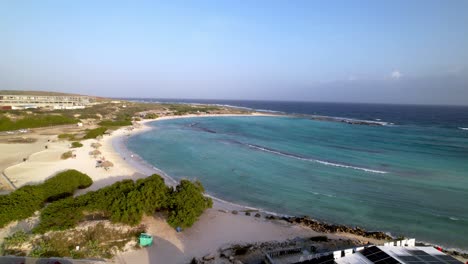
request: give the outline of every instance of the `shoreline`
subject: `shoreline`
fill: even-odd
[[[205,196],[212,198],[213,202],[213,209],[229,212],[235,210],[240,212],[247,211],[252,211],[261,213],[263,217],[269,217],[269,219],[283,220],[292,223],[299,220],[313,221],[322,225],[327,225],[333,228],[344,229],[348,228],[356,230],[362,230],[368,233],[380,233],[395,238],[393,234],[379,230],[375,231],[364,230],[359,227],[354,228],[350,226],[313,219],[308,216],[303,217],[272,212],[264,209],[252,206],[239,204],[224,200],[211,194],[207,191]],[[209,117],[218,117],[241,116],[245,117],[258,116],[262,116],[283,117],[288,115],[269,113],[263,113],[246,114],[228,114],[224,115],[220,114],[210,115],[192,115],[170,116],[162,117],[154,120],[150,120],[141,122],[144,128],[133,133],[132,136],[146,132],[153,128],[147,124],[159,121],[166,120],[186,118]],[[142,167],[152,171],[162,176],[165,180],[169,181],[173,184],[177,184],[177,181],[160,169],[148,163],[137,154],[130,151],[126,146],[126,139],[121,137],[115,137],[112,144],[118,143],[125,153],[129,153],[135,157],[134,162],[136,167]],[[464,250],[459,248],[448,247],[444,250],[459,252],[464,254],[468,254],[468,250]],[[420,243],[433,246],[440,246],[440,245],[425,241],[417,240]],[[343,234],[354,234],[348,232],[340,233]],[[339,234],[333,232],[330,234]],[[289,116],[294,118],[295,116]]]
[[[151,123],[165,120],[186,118],[215,117],[231,117],[240,116],[245,117],[272,116],[285,117],[285,115],[258,113],[251,114],[219,114],[168,116],[155,119],[139,121],[131,131],[129,126],[116,129],[110,135],[106,135],[100,140],[91,139],[81,141],[85,145],[81,148],[72,149],[68,146],[70,142],[57,140],[55,135],[51,141],[47,150],[42,149],[30,155],[32,161],[20,163],[19,167],[29,166],[29,171],[38,172],[33,174],[21,172],[29,178],[20,181],[19,187],[25,184],[42,181],[66,168],[75,168],[89,175],[95,183],[87,189],[78,191],[75,195],[79,195],[85,192],[95,190],[125,179],[137,180],[155,173],[163,177],[167,185],[172,186],[177,185],[177,181],[156,167],[148,163],[138,155],[130,151],[126,145],[129,137],[144,133],[153,129]],[[254,207],[230,202],[219,198],[207,192],[207,196],[213,199],[213,208],[208,210],[199,220],[196,229],[210,232],[210,224],[218,219],[217,225],[227,228],[235,226],[241,222],[245,225],[263,230],[274,230],[277,235],[273,238],[279,240],[288,238],[299,229],[306,235],[310,233],[317,233],[337,238],[350,238],[368,242],[372,238],[359,236],[354,233],[346,232],[351,227],[346,226],[329,224],[323,221],[318,221],[311,218],[288,216]],[[190,229],[186,229],[190,236],[183,234],[175,234],[175,239],[171,243],[175,245],[187,243],[186,250],[195,254],[197,250],[205,249],[217,245],[212,241],[206,245],[199,245],[191,243],[199,234],[195,235]],[[101,151],[103,156],[115,164],[108,172],[94,166],[96,158],[92,158],[88,154],[91,149],[90,144],[94,142],[102,143]],[[241,242],[264,239],[270,239],[270,237],[260,236],[256,238],[246,232],[239,232],[239,234],[225,234],[225,237],[217,237],[217,243],[227,243],[240,242],[230,240],[230,235],[237,235]],[[323,233],[313,229],[313,227],[303,223],[297,223],[296,221],[313,221],[314,225],[320,222],[320,228],[326,225],[331,225],[334,229],[346,230],[344,233],[328,231]],[[71,149],[78,155],[76,159],[61,160],[56,157],[49,157]],[[156,223],[158,228],[155,234],[164,239],[159,233],[161,229],[171,234],[174,230],[160,221]],[[150,229],[154,228],[155,222],[148,219]],[[252,216],[257,212],[262,213],[260,218]],[[243,215],[245,211],[253,212],[251,216]],[[180,242],[178,236],[182,236],[186,241]],[[466,252],[465,250],[453,249],[459,252]],[[157,251],[162,249],[151,249],[149,251]],[[238,211],[238,215],[234,215],[233,211]]]

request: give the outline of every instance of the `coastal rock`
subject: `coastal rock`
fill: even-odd
[[[274,220],[278,219],[276,216],[272,215],[267,215],[265,218],[269,220]]]
[[[245,212],[246,217],[247,216],[250,216],[252,214],[249,212]]]
[[[225,249],[221,251],[220,256],[221,257],[229,259],[232,258],[233,254],[234,256],[234,251],[230,248],[226,249]]]
[[[256,213],[255,216],[255,217],[260,218],[261,217],[260,213]]]
[[[190,263],[191,264],[199,264],[202,262],[196,258],[193,258]]]
[[[205,256],[202,258],[204,261],[210,261],[215,259],[215,255],[213,254],[209,254]]]
[[[330,224],[323,222],[318,221],[307,216],[303,217],[283,217],[284,220],[290,223],[294,224],[298,224],[306,226],[315,231],[325,233],[348,233],[365,237],[378,239],[381,240],[390,240],[393,238],[383,232],[370,232],[360,227],[353,228],[343,225]]]
[[[237,215],[238,213],[238,211],[237,210],[234,210],[233,209],[232,214]]]

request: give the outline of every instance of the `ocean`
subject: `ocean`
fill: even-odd
[[[200,180],[209,194],[231,202],[262,209],[280,214],[295,215],[307,215],[323,221],[389,232],[394,235],[403,235],[446,247],[468,250],[468,129],[468,107],[320,103],[210,100],[168,100],[172,102],[189,102],[236,106],[292,114],[302,114],[297,117],[209,117],[166,120],[150,123],[154,130],[128,138],[127,147],[146,161],[176,179],[186,178]],[[310,119],[310,115],[315,115],[381,122],[382,126],[360,125]],[[169,102],[161,99],[150,99],[149,101]]]

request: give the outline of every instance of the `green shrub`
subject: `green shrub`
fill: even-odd
[[[148,113],[143,117],[146,119],[155,119],[159,117],[154,113]]]
[[[77,189],[83,189],[89,187],[93,183],[92,179],[88,176],[76,170],[69,170],[62,172],[51,178],[47,180],[40,186],[46,193],[46,201],[50,202],[56,200],[73,195],[74,191]]]
[[[168,222],[172,227],[189,227],[193,225],[206,208],[212,207],[212,200],[209,198],[203,196],[204,189],[199,181],[193,183],[187,180],[182,180],[176,189],[170,200],[170,212]]]
[[[105,127],[99,127],[88,131],[84,137],[84,139],[98,138],[96,137],[101,136],[107,131],[107,128]]]
[[[79,142],[72,142],[71,147],[72,148],[78,148],[83,146],[83,144]]]
[[[98,123],[98,124],[102,126],[116,127],[127,126],[131,126],[132,124],[133,123],[129,120],[119,120],[115,121],[109,120],[105,120]]]
[[[64,160],[72,157],[73,155],[72,151],[68,151],[66,152],[61,155],[61,159],[65,159]]]
[[[41,184],[37,185],[30,185],[24,186],[14,191],[7,195],[0,195],[0,228],[3,227],[11,221],[20,220],[30,217],[36,211],[41,209],[46,202],[53,201],[72,195],[76,189],[89,187],[92,183],[92,180],[86,175],[74,170],[69,170],[60,173]]]
[[[69,134],[65,133],[63,134],[59,134],[58,137],[60,139],[64,139],[73,140],[75,139],[75,135],[73,134]]]
[[[192,225],[203,212],[207,208],[212,207],[212,200],[203,196],[204,189],[199,182],[193,183],[184,179],[175,190],[166,186],[162,177],[156,174],[135,182],[132,180],[124,180],[98,190],[84,194],[75,198],[71,197],[54,202],[42,210],[40,223],[33,231],[37,233],[43,233],[49,230],[63,230],[74,226],[80,221],[84,220],[84,212],[90,213],[97,212],[112,221],[131,225],[135,225],[141,222],[143,214],[152,214],[158,210],[168,210],[170,215],[168,221],[173,227],[188,227]]]

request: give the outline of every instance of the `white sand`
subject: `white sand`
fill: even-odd
[[[229,213],[220,212],[215,209],[208,209],[192,227],[180,233],[178,233],[166,223],[163,219],[159,218],[148,217],[142,222],[148,226],[148,233],[152,234],[154,238],[154,242],[152,246],[141,250],[123,253],[117,256],[116,260],[121,263],[151,263],[158,264],[187,263],[194,257],[202,257],[207,254],[216,252],[217,249],[233,244],[237,244],[266,241],[280,241],[289,238],[313,236],[320,234],[309,229],[284,223],[276,223],[251,216],[239,215],[233,215]]]

